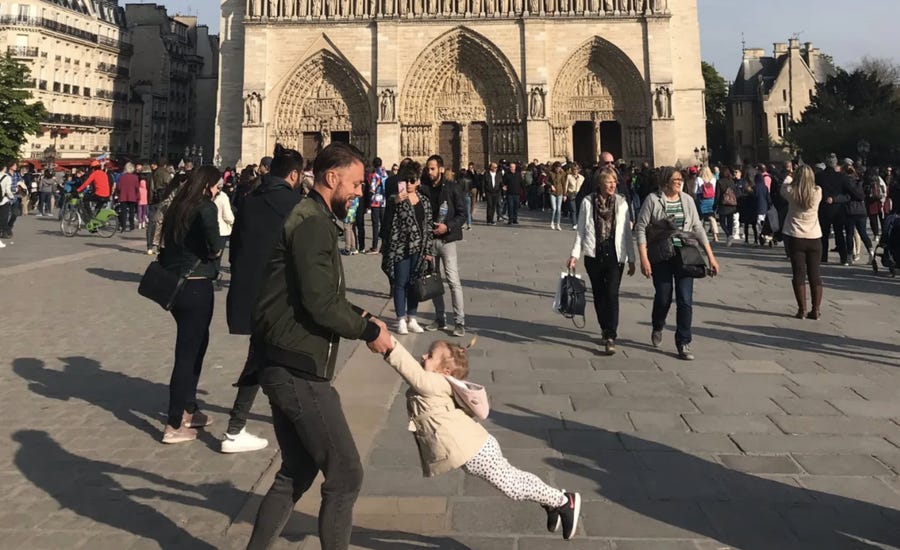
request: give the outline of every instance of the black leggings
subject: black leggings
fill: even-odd
[[[807,239],[785,236],[795,284],[800,285],[805,284],[807,279],[812,287],[821,286],[822,282],[820,271],[822,248],[822,239]]]
[[[176,322],[177,328],[174,365],[170,381],[169,394],[168,424],[174,428],[180,428],[182,416],[185,411],[192,413],[196,411],[196,392],[209,340],[209,328],[213,313],[214,299],[212,280],[208,279],[187,279],[176,299],[171,312]]]
[[[759,243],[758,224],[756,223],[744,223],[744,238],[745,242],[749,242],[749,236],[751,226],[754,236],[754,243]]]

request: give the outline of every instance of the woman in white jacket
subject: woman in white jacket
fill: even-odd
[[[222,238],[223,246],[227,246],[235,220],[234,212],[229,197],[222,190],[225,181],[220,180],[219,185],[219,191],[216,195],[214,200],[218,213],[218,218],[219,232]],[[217,266],[217,270],[219,274],[216,280],[216,289],[220,291],[223,287],[223,279],[221,270],[222,254],[216,260]]]
[[[606,168],[596,175],[594,181],[595,191],[583,200],[579,213],[576,238],[568,265],[568,269],[574,269],[579,258],[584,255],[586,268],[593,292],[595,309],[601,329],[601,336],[607,356],[615,353],[619,312],[619,289],[626,262],[629,276],[635,274],[635,260],[631,227],[630,207],[626,198],[616,193],[618,177],[614,169]]]

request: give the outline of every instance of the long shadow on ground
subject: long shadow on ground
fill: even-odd
[[[176,550],[214,550],[218,548],[188,531],[188,527],[159,511],[152,505],[155,499],[215,511],[232,521],[248,496],[228,482],[207,483],[192,485],[168,479],[162,476],[104,461],[92,460],[67,451],[44,431],[22,430],[12,434],[13,441],[19,445],[14,460],[16,466],[28,481],[54,499],[61,507],[93,521],[158,543],[161,548]],[[351,544],[373,550],[408,550],[425,548],[463,550],[469,547],[445,537],[427,537],[405,532],[355,529]],[[316,519],[294,511],[293,521],[303,526],[305,531],[311,533],[316,531]],[[303,540],[305,534],[296,539]]]
[[[168,386],[118,372],[105,370],[99,362],[90,358],[77,356],[59,358],[64,364],[63,370],[49,369],[42,360],[34,358],[15,358],[12,363],[13,371],[29,383],[29,388],[33,393],[48,398],[64,401],[78,399],[110,412],[118,419],[156,439],[160,437],[165,417],[163,413],[168,397]],[[229,410],[213,404],[204,404],[200,407],[207,411],[228,415]],[[250,419],[267,422],[268,418],[251,412]]]
[[[714,539],[740,550],[807,549],[871,549],[900,544],[900,511],[882,506],[745,474],[683,452],[669,446],[625,433],[611,432],[595,426],[566,420],[567,430],[552,430],[549,439],[552,448],[564,454],[566,458],[545,460],[551,467],[597,484],[596,491],[582,495],[589,501],[584,509],[588,534],[595,536],[641,536],[623,534],[627,519],[599,499],[606,499],[639,515],[706,538]],[[491,418],[497,425],[514,430],[530,421],[539,422],[553,417],[515,406],[523,415],[492,411]],[[598,532],[604,526],[615,533]],[[611,514],[622,523],[617,523],[606,514]]]

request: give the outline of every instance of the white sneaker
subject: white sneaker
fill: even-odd
[[[407,322],[405,318],[398,320],[398,324],[397,333],[399,335],[405,335],[409,334]]]
[[[577,230],[577,225],[573,225],[572,228],[572,230]]]
[[[3,243],[1,239],[0,242],[0,248],[5,248],[6,246],[7,245]]]
[[[243,428],[237,435],[224,434],[221,444],[221,453],[236,453],[260,450],[268,446],[268,440],[251,434]]]
[[[407,327],[410,332],[417,334],[424,333],[424,329],[420,326],[415,318],[410,316],[407,321]]]
[[[552,223],[551,222],[550,227],[551,230],[555,230],[556,228],[554,223]]]
[[[557,231],[561,231],[561,226],[559,225],[557,225],[556,228]]]

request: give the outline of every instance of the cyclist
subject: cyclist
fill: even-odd
[[[76,190],[78,193],[82,192],[86,189],[90,189],[83,202],[87,215],[87,220],[92,219],[110,200],[110,182],[107,173],[103,170],[100,162],[94,159],[90,164],[90,174]],[[91,209],[91,205],[95,205],[95,209]]]

